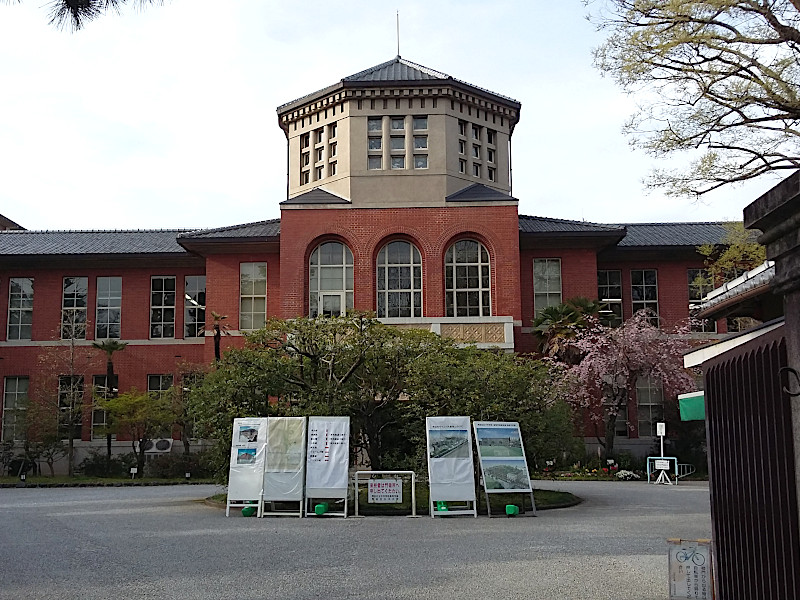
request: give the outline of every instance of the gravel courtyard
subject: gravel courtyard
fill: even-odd
[[[225,511],[205,505],[201,499],[221,490],[213,486],[188,486],[117,488],[0,489],[0,599],[79,598],[87,600],[114,598],[181,598],[201,600],[258,598],[505,599],[664,600],[667,596],[666,538],[710,538],[711,528],[707,483],[688,483],[673,487],[617,482],[536,482],[536,488],[566,490],[586,499],[579,507],[539,512],[539,518],[421,518],[389,517],[302,519],[286,517],[261,519],[223,516]]]

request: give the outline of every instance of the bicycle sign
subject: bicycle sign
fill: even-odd
[[[701,600],[711,600],[713,596],[713,590],[711,563],[711,540],[689,540],[671,539],[667,541],[669,549],[669,572],[670,600],[684,600],[688,599]]]

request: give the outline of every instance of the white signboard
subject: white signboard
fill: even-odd
[[[431,501],[470,501],[474,502],[476,498],[473,465],[472,441],[469,417],[428,417],[426,421],[430,496]]]
[[[303,501],[305,450],[306,417],[269,417],[267,425],[266,453],[263,476],[263,501]]]
[[[670,600],[681,600],[690,599],[709,600],[713,599],[711,568],[711,540],[701,540],[695,541],[671,539],[668,543],[669,553],[669,572]]]
[[[670,461],[668,460],[657,459],[654,461],[655,469],[658,470],[669,470],[670,468]]]
[[[346,496],[348,488],[349,440],[350,417],[319,417],[311,416],[308,421],[308,434],[306,462],[306,498],[341,498]]]
[[[528,468],[518,422],[474,422],[474,427],[485,492],[490,493],[523,492],[532,492]]]
[[[261,493],[265,453],[265,445],[267,434],[267,418],[235,418],[233,424],[228,489],[228,500],[246,500],[257,501]]]
[[[375,479],[368,482],[368,503],[402,503],[402,479]]]
[[[660,422],[656,424],[657,428],[657,436],[661,436],[662,437],[666,435],[666,426],[664,422]]]

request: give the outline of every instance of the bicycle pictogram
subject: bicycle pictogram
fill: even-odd
[[[703,566],[705,562],[705,556],[697,551],[697,548],[689,549],[683,548],[676,553],[676,558],[678,562],[686,562],[690,560],[697,566]]]

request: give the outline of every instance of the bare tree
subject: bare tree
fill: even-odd
[[[606,42],[595,51],[595,65],[605,74],[611,75],[624,90],[632,92],[656,92],[654,101],[646,100],[624,126],[633,143],[658,157],[700,149],[704,153],[686,170],[655,169],[647,185],[664,188],[673,195],[700,195],[728,184],[748,180],[772,172],[798,169],[800,159],[800,0],[609,0],[602,5],[609,9],[597,15],[600,28],[610,32]]]

